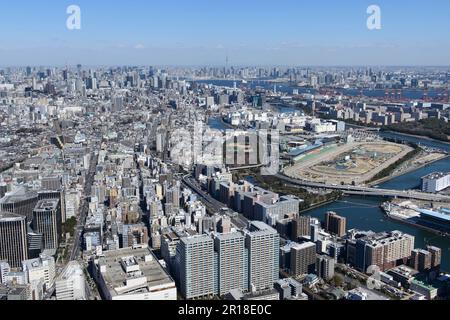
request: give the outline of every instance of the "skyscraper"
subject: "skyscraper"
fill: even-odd
[[[28,191],[24,188],[19,188],[6,195],[4,198],[0,199],[0,210],[6,212],[22,215],[27,217],[28,221],[31,221],[32,217],[32,213],[33,209],[38,201],[38,194],[32,191]]]
[[[249,288],[253,291],[259,291],[267,289],[272,289],[274,284],[279,278],[279,254],[280,240],[279,235],[276,230],[264,223],[258,221],[254,221],[250,223],[248,230],[245,231],[246,241],[246,247],[249,253],[249,275],[248,279],[249,283]]]
[[[32,227],[34,231],[43,235],[44,243],[44,249],[52,249],[57,250],[59,243],[59,238],[61,234],[61,230],[62,226],[61,221],[61,216],[59,212],[60,208],[60,204],[59,200],[51,199],[53,200],[42,200],[38,202],[33,212],[33,216]]]
[[[239,232],[235,232],[236,233],[220,234],[216,235],[214,242],[215,250],[218,255],[218,294],[221,296],[226,294],[235,289],[239,289],[245,292],[248,288],[248,284],[246,282],[247,261],[245,245],[245,237]]]
[[[190,299],[202,297],[206,297],[214,295],[214,279],[214,240],[208,235],[200,235],[202,236],[185,237],[181,238],[177,246],[177,255],[179,255],[180,289],[181,293],[185,299]]]
[[[325,229],[329,232],[339,237],[343,237],[346,233],[346,218],[339,216],[334,212],[328,212],[326,213],[325,222]]]
[[[27,217],[10,213],[0,212],[0,260],[6,260],[12,268],[17,268],[21,266],[23,260],[28,259],[27,236],[27,229],[26,218]]]
[[[310,231],[311,240],[312,242],[316,242],[318,241],[319,231],[319,226],[316,224],[311,224]]]

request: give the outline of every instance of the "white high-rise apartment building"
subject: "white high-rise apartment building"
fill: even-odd
[[[177,255],[179,255],[180,287],[180,291],[185,299],[190,299],[202,297],[211,296],[215,294],[215,273],[214,250],[214,240],[208,235],[200,235],[202,236],[185,237],[180,239],[180,241],[177,247]]]
[[[214,241],[215,250],[218,255],[218,294],[221,296],[226,294],[235,289],[239,289],[243,291],[248,291],[248,259],[247,252],[245,248],[245,238],[242,233],[236,231],[235,233],[221,234],[216,235]]]
[[[260,291],[273,288],[274,284],[279,278],[279,256],[280,238],[277,231],[263,222],[254,221],[250,223],[248,230],[245,231],[246,241],[246,247],[249,253],[249,275],[248,279],[249,283],[249,288],[253,291]]]
[[[66,267],[63,272],[56,280],[56,296],[57,300],[86,300],[86,282],[84,274],[81,265],[76,261],[71,261]]]

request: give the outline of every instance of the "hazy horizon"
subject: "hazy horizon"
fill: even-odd
[[[447,34],[450,29],[450,1],[436,0],[431,3],[424,0],[399,0],[394,2],[386,0],[351,0],[340,3],[330,0],[314,1],[283,0],[278,1],[198,0],[194,1],[176,0],[170,2],[137,0],[108,2],[104,0],[92,1],[83,0],[59,1],[43,0],[31,2],[20,0],[11,3],[1,0],[3,14],[0,25],[3,34],[0,46],[0,64],[4,66],[37,65],[150,65],[205,66],[225,66],[227,57],[230,66],[444,66],[450,65],[450,39]],[[67,7],[74,4],[81,8],[81,30],[70,30],[66,28]],[[381,30],[371,30],[367,29],[367,8],[374,3],[381,8]]]

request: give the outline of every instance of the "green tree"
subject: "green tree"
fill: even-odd
[[[336,287],[342,287],[344,283],[344,281],[343,277],[337,274],[335,274],[335,276],[333,278],[333,282]]]

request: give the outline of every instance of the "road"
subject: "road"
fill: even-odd
[[[70,257],[70,261],[77,260],[81,249],[82,243],[83,230],[88,212],[89,205],[88,198],[91,194],[91,189],[93,182],[95,174],[98,157],[93,153],[91,153],[91,159],[89,171],[86,177],[85,186],[85,196],[82,202],[80,209],[80,214],[77,220],[77,225],[75,231],[75,239]]]
[[[382,189],[366,187],[342,185],[333,185],[318,183],[309,182],[288,177],[282,174],[278,174],[274,176],[288,183],[295,185],[306,187],[310,187],[322,189],[339,190],[346,194],[351,195],[360,195],[367,196],[388,197],[412,199],[426,201],[450,202],[450,195],[432,194],[409,190],[396,190]]]
[[[210,195],[204,191],[203,191],[201,187],[195,180],[191,175],[185,175],[182,180],[184,185],[192,190],[199,195],[205,205],[210,213],[214,213],[219,212],[223,209],[228,207],[226,205],[215,199]],[[248,225],[248,220],[241,214],[237,214],[233,217],[231,217],[231,221],[233,225],[240,229],[245,229]]]

